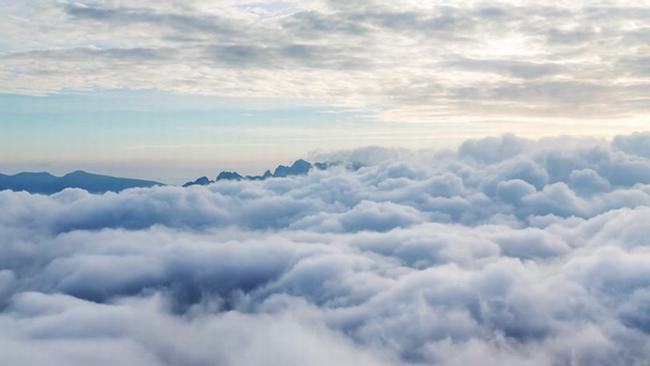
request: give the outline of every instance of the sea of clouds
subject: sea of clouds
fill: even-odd
[[[639,133],[606,140],[558,138],[535,141],[509,136],[466,141],[456,151],[413,151],[370,148],[332,154],[328,158],[366,165],[355,172],[340,166],[302,176],[254,182],[220,182],[204,187],[160,187],[94,195],[74,188],[49,196],[0,191],[0,365],[591,365],[647,365],[650,358],[650,134]]]

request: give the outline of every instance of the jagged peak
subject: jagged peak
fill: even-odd
[[[237,172],[226,171],[221,171],[216,178],[216,181],[225,180],[240,180],[244,178]]]
[[[298,159],[289,166],[280,164],[276,167],[273,172],[270,170],[266,170],[263,175],[250,176],[252,175],[243,176],[235,171],[221,171],[213,182],[206,177],[197,178],[197,180],[188,182],[183,185],[185,187],[193,185],[206,185],[217,181],[228,180],[247,180],[256,181],[265,180],[271,178],[278,178],[301,175],[306,175],[310,172],[312,168],[316,168],[320,170],[325,170],[333,166],[339,165],[341,162],[319,162],[311,163],[304,159]],[[201,184],[198,180],[202,180]]]
[[[206,176],[202,176],[193,181],[183,184],[183,187],[187,187],[195,185],[207,185],[213,182],[214,181],[209,180]]]

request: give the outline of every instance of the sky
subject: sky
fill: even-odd
[[[0,172],[11,173],[27,170],[60,173],[78,169],[178,183],[203,175],[215,176],[219,170],[229,169],[251,174],[321,151],[345,150],[370,145],[413,148],[440,148],[456,146],[466,139],[510,133],[533,138],[555,135],[607,136],[647,130],[650,105],[650,2],[646,1],[365,1],[361,3],[335,0],[246,2],[236,1],[147,1],[100,0],[23,2],[0,0]]]

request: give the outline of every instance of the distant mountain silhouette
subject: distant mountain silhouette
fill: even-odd
[[[271,170],[266,170],[264,174],[261,176],[246,176],[245,179],[250,180],[265,180],[265,179],[273,177],[273,174],[269,171]]]
[[[236,172],[226,171],[220,172],[213,182],[206,177],[202,177],[184,184],[183,187],[186,187],[196,185],[207,185],[217,181],[230,180],[252,180],[256,181],[265,180],[271,178],[278,178],[291,176],[304,175],[308,174],[311,169],[314,168],[321,170],[325,170],[339,163],[323,162],[319,162],[312,164],[304,159],[299,159],[290,166],[281,165],[277,166],[273,173],[268,169],[262,176],[243,176]]]
[[[296,161],[289,167],[283,165],[279,165],[275,170],[273,174],[274,177],[285,177],[293,175],[305,175],[309,172],[312,167],[312,164],[302,159]]]
[[[213,181],[211,181],[205,176],[198,178],[194,181],[183,184],[183,187],[188,187],[194,185],[207,185],[211,183]]]
[[[25,191],[32,193],[46,194],[50,194],[58,192],[66,188],[80,188],[92,193],[118,192],[128,188],[143,187],[150,187],[163,184],[158,182],[143,180],[115,177],[104,175],[93,174],[79,170],[67,174],[61,177],[58,177],[46,172],[25,172],[12,175],[8,175],[0,174],[0,190]]]
[[[227,180],[242,180],[243,178],[240,174],[236,172],[223,171],[221,172],[220,172],[216,178],[216,181]]]

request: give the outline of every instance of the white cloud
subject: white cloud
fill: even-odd
[[[619,119],[635,121],[648,115],[647,28],[645,21],[650,14],[648,2],[603,1],[596,5],[589,1],[555,2],[505,1],[493,2],[395,2],[375,1],[352,5],[338,0],[243,3],[228,1],[171,1],[163,3],[147,1],[113,1],[39,2],[27,4],[2,3],[0,66],[1,92],[37,94],[67,90],[116,89],[155,89],[194,94],[211,94],[247,98],[281,98],[363,108],[387,120],[430,122],[525,118],[553,118],[578,120]]]
[[[466,142],[455,152],[388,151],[356,172],[340,166],[301,177],[281,178],[258,182],[220,182],[204,187],[135,189],[95,196],[73,188],[51,196],[0,191],[0,339],[2,364],[27,365],[42,362],[71,365],[114,364],[116,353],[126,365],[205,365],[324,364],[361,365],[420,364],[630,365],[650,358],[650,326],[646,312],[650,299],[649,217],[650,213],[650,163],[645,153],[646,135],[619,136],[614,141],[558,139],[534,141],[508,136]],[[362,151],[335,153],[336,158],[352,164],[367,155]]]

